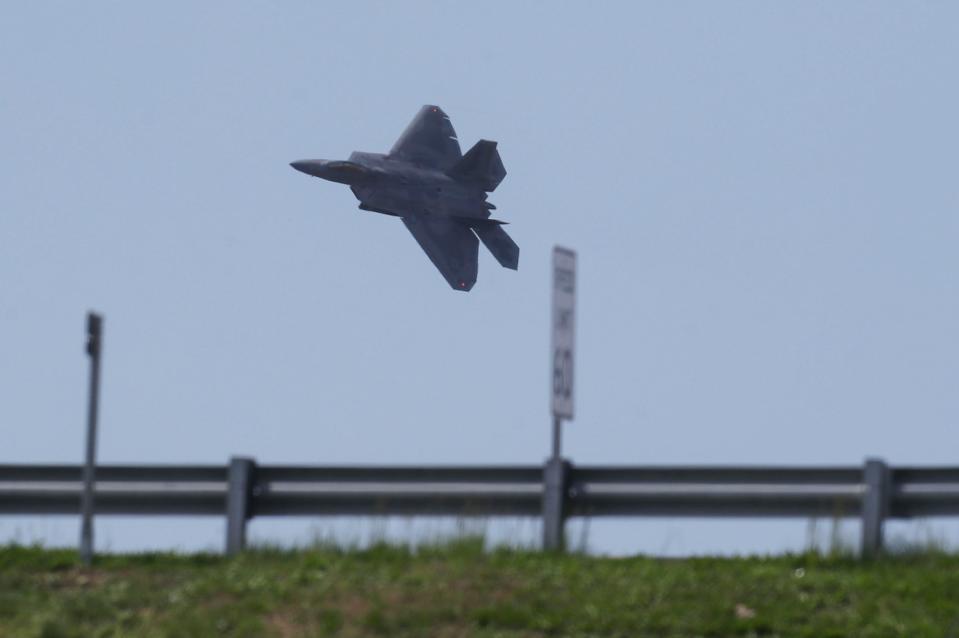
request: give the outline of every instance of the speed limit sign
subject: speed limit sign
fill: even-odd
[[[575,360],[574,347],[576,271],[576,254],[571,250],[557,246],[553,252],[552,334],[551,344],[552,348],[551,402],[553,415],[558,418],[572,419],[574,414],[574,364]]]

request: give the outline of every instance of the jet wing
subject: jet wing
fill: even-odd
[[[475,283],[477,276],[478,252],[478,239],[469,227],[449,218],[427,215],[402,217],[403,222],[433,263],[450,285],[456,290],[469,291]]]
[[[389,156],[393,158],[416,163],[445,171],[458,162],[462,157],[458,140],[449,118],[438,106],[424,105],[404,131],[390,151]]]

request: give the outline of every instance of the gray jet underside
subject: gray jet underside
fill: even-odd
[[[427,105],[422,107],[387,154],[353,152],[347,161],[325,160],[302,160],[290,163],[294,168],[309,175],[348,185],[360,203],[360,209],[399,217],[450,286],[457,290],[469,291],[477,279],[478,245],[480,240],[503,267],[517,270],[520,249],[501,227],[505,222],[490,218],[490,211],[495,208],[487,199],[487,193],[495,190],[506,174],[494,141],[480,140],[463,156],[449,117],[437,106]]]

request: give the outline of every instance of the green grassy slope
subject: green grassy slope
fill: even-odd
[[[511,636],[811,636],[860,636],[959,637],[959,557],[932,553],[861,564],[845,558],[827,559],[812,554],[769,558],[664,560],[641,557],[620,559],[552,555],[508,550],[483,553],[481,542],[470,540],[415,551],[380,545],[368,550],[254,551],[233,560],[211,555],[142,554],[100,557],[92,570],[78,568],[75,552],[21,547],[0,548],[0,636]]]

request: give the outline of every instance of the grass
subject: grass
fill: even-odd
[[[258,549],[232,559],[216,555],[159,553],[99,556],[92,569],[81,569],[74,551],[17,546],[0,547],[0,636],[60,637],[117,636],[503,636],[639,636],[678,637],[764,636],[853,637],[892,636],[959,638],[959,556],[927,551],[863,564],[844,556],[825,557],[814,553],[773,557],[669,559],[592,557],[581,555],[555,555],[523,550],[484,551],[482,539],[465,539],[415,550],[383,544],[359,551],[328,547],[297,551]]]

